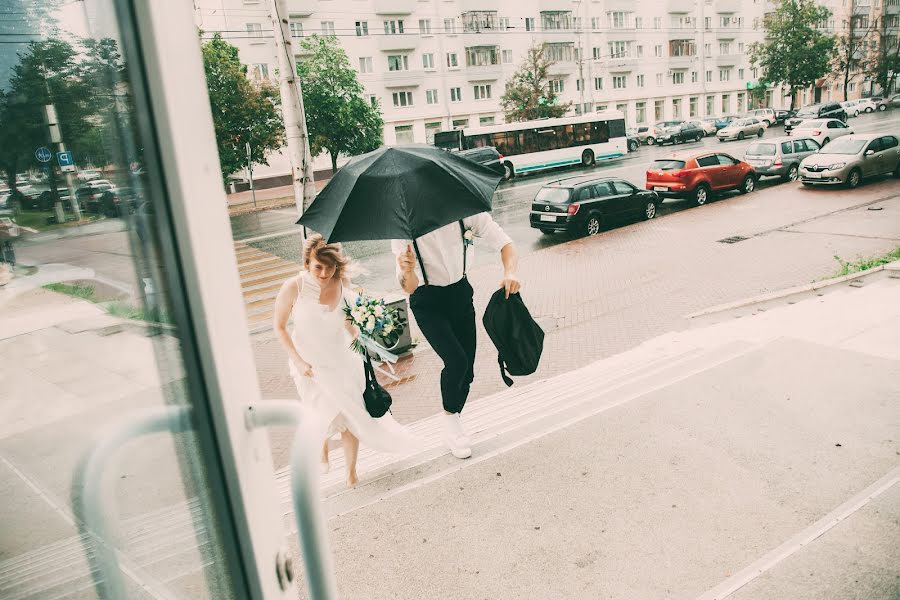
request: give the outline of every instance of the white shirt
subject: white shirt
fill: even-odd
[[[443,227],[421,237],[416,240],[428,278],[428,284],[434,286],[447,286],[459,281],[464,275],[463,253],[464,249],[463,235],[457,221]],[[497,252],[512,241],[509,237],[488,213],[480,213],[463,220],[464,227]],[[412,245],[412,240],[396,240],[392,241],[392,252],[398,257]],[[475,243],[467,248],[466,265],[473,265]],[[417,260],[415,271],[418,277],[420,286],[426,284]],[[397,270],[398,280],[401,273],[399,264]]]

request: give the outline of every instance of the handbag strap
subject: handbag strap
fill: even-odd
[[[412,241],[417,260],[419,264],[421,272],[422,272],[424,285],[428,286],[429,284],[427,275],[421,255],[417,243],[414,238]]]

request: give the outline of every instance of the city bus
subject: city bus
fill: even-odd
[[[504,178],[508,180],[516,176],[550,169],[578,164],[589,166],[600,160],[607,160],[624,156],[627,152],[627,143],[624,116],[620,111],[609,110],[580,116],[544,119],[478,127],[437,133],[434,142],[436,146],[451,150],[464,150],[488,146],[494,146],[501,155],[504,168]]]

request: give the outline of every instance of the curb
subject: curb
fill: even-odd
[[[802,293],[809,292],[861,278],[884,270],[900,272],[900,260],[866,270],[839,277],[784,289],[738,301],[708,308],[685,316],[689,320],[718,313],[741,308]]]

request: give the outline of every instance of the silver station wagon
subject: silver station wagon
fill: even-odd
[[[799,177],[799,166],[803,159],[819,151],[820,147],[816,141],[810,138],[798,137],[797,138],[784,136],[751,143],[744,155],[744,161],[751,165],[758,176],[777,176],[786,181],[796,181]]]

